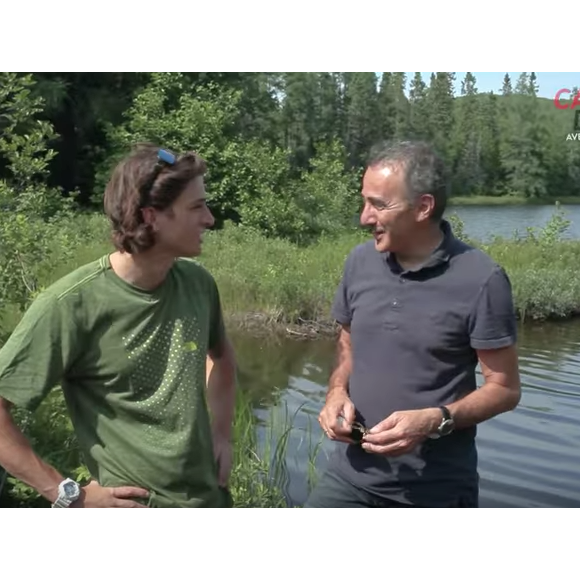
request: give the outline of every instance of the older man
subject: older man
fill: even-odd
[[[516,346],[516,319],[510,282],[504,270],[482,252],[456,239],[448,222],[443,219],[447,188],[442,161],[426,143],[401,142],[381,144],[374,149],[363,176],[361,224],[372,229],[374,239],[355,248],[348,256],[333,307],[333,316],[342,325],[337,348],[337,362],[330,379],[326,402],[318,420],[329,438],[342,442],[304,507],[478,507],[479,485],[475,439],[477,424],[516,407],[520,399],[520,384]],[[479,362],[485,383],[477,389],[475,369]]]

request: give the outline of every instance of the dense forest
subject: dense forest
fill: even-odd
[[[448,162],[453,196],[518,196],[529,198],[580,196],[580,143],[565,139],[573,129],[574,111],[555,108],[553,100],[539,97],[535,73],[522,73],[516,80],[505,75],[503,85],[493,92],[479,93],[475,76],[468,72],[462,80],[460,94],[454,94],[455,73],[434,72],[426,84],[420,72],[408,79],[405,73],[322,73],[0,73],[0,181],[13,189],[35,180],[86,208],[100,208],[103,188],[113,163],[136,141],[149,140],[170,148],[196,150],[209,161],[208,189],[219,224],[228,219],[255,227],[268,234],[294,238],[297,233],[317,235],[351,219],[357,208],[361,166],[371,144],[382,138],[418,138],[432,141]]]

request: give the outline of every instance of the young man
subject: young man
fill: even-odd
[[[343,442],[305,507],[477,507],[479,493],[475,437],[477,424],[516,407],[521,397],[516,344],[516,320],[510,283],[506,273],[485,254],[454,238],[449,222],[442,218],[446,204],[446,184],[442,162],[426,144],[405,142],[379,145],[372,154],[363,177],[361,224],[372,229],[374,239],[355,248],[347,259],[333,307],[334,317],[342,326],[338,342],[337,360],[319,422],[329,438]],[[475,368],[479,362],[485,383],[477,390]]]
[[[61,278],[35,300],[0,352],[0,463],[10,474],[32,486],[55,507],[231,507],[227,488],[232,459],[231,433],[235,391],[235,363],[233,351],[224,329],[218,289],[210,273],[190,259],[200,254],[203,232],[215,222],[206,204],[204,182],[205,162],[192,152],[179,156],[148,145],[138,147],[115,168],[104,195],[105,211],[111,222],[116,251]],[[11,418],[12,404],[34,410],[53,387],[61,385],[76,434],[93,480],[83,488],[38,457]],[[212,363],[206,394],[206,355]]]

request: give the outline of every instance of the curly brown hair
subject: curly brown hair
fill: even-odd
[[[193,179],[204,175],[207,169],[205,161],[193,151],[174,156],[176,160],[173,164],[159,163],[159,147],[150,143],[139,143],[133,148],[132,152],[115,167],[104,193],[104,210],[112,225],[112,241],[117,250],[131,254],[142,252],[154,246],[155,236],[151,226],[144,221],[142,208],[151,207],[161,211],[169,208]]]

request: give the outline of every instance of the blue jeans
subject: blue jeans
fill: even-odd
[[[322,476],[320,480],[311,493],[303,507],[308,508],[398,508],[423,507],[410,504],[406,504],[383,498],[367,492],[355,486],[329,468]],[[477,502],[458,500],[452,507],[478,508]]]

